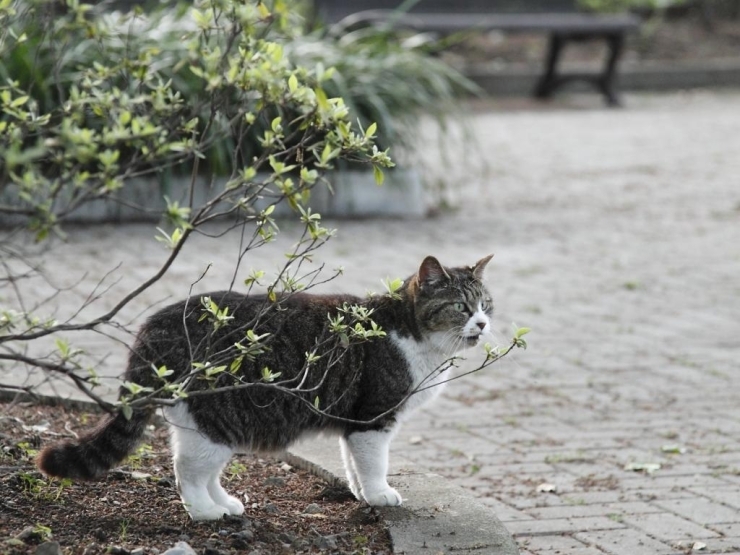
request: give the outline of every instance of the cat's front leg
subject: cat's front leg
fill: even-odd
[[[396,506],[402,504],[402,499],[399,493],[388,485],[387,480],[389,446],[393,435],[391,428],[377,431],[354,432],[348,435],[346,440],[359,484],[360,495],[370,506]]]

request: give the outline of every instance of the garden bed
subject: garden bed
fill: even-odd
[[[101,415],[60,407],[25,404],[0,404],[0,552],[11,554],[39,554],[39,545],[46,543],[44,554],[69,553],[128,555],[159,554],[181,542],[187,542],[198,554],[215,555],[238,552],[259,555],[286,553],[388,554],[392,551],[387,530],[375,510],[358,503],[348,490],[331,487],[315,476],[286,464],[277,459],[252,456],[235,457],[224,472],[224,486],[231,494],[249,498],[244,515],[211,522],[192,522],[182,506],[176,489],[164,426],[152,427],[139,450],[120,467],[98,482],[73,482],[47,479],[39,473],[33,463],[36,452],[41,446],[76,434],[90,427]],[[59,542],[60,550],[47,542]]]

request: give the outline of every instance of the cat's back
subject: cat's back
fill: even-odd
[[[158,328],[174,330],[182,327],[183,322],[189,327],[208,321],[212,322],[218,318],[218,313],[223,314],[223,328],[238,326],[254,321],[255,327],[268,329],[282,323],[305,324],[307,320],[326,322],[328,314],[335,314],[344,304],[358,304],[363,301],[360,297],[343,294],[313,294],[298,292],[271,298],[268,294],[245,294],[233,291],[214,291],[191,296],[186,299],[167,306],[149,317],[142,329],[143,334]],[[199,326],[207,330],[209,325]]]

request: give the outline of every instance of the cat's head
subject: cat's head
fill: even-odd
[[[491,296],[483,283],[484,269],[494,255],[489,255],[471,266],[450,268],[442,266],[438,260],[431,256],[425,258],[416,274],[409,281],[409,289],[413,299],[417,325],[423,336],[444,352],[451,354],[477,344],[483,334],[490,332],[493,307]]]

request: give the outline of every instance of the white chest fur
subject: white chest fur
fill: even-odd
[[[402,421],[408,418],[415,410],[437,397],[445,386],[444,382],[449,378],[451,371],[447,362],[449,357],[438,350],[437,346],[424,342],[418,342],[411,338],[404,338],[392,331],[390,338],[402,353],[406,360],[413,382],[412,389],[413,393],[408,399],[403,407],[397,414],[397,420]]]

